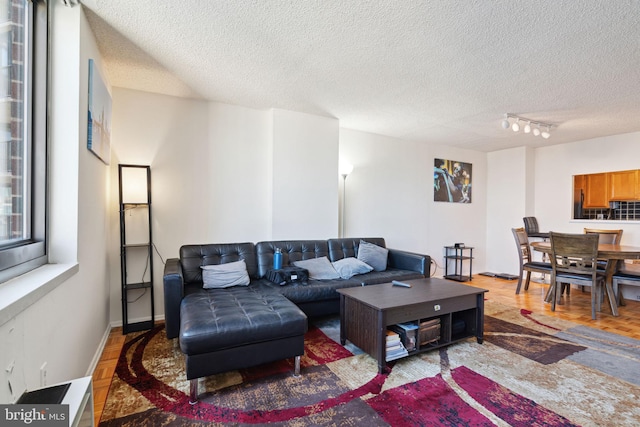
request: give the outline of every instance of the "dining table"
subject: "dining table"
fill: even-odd
[[[605,277],[606,275],[605,286],[606,292],[613,316],[618,316],[618,302],[622,300],[613,291],[613,276],[620,267],[624,260],[629,259],[640,259],[640,246],[636,246],[612,244],[599,244],[597,258],[606,261]],[[531,246],[534,250],[548,254],[551,254],[551,243],[548,241],[542,241],[538,242],[532,242]]]

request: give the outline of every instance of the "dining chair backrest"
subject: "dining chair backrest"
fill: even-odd
[[[524,227],[526,233],[529,238],[541,238],[545,240],[549,238],[549,232],[540,232],[538,222],[536,217],[523,217]]]
[[[539,231],[539,226],[536,217],[524,217],[523,219],[525,232],[529,235],[533,233],[538,233]]]
[[[598,240],[599,238],[597,234],[573,234],[550,232],[551,248],[551,264],[555,275],[564,274],[592,275],[594,282],[596,278],[597,266]]]
[[[598,229],[584,228],[584,234],[599,234],[599,244],[621,244],[621,240],[623,232],[623,229]]]
[[[521,265],[528,262],[531,262],[531,253],[528,238],[524,228],[512,228],[512,231],[518,250],[519,257]]]

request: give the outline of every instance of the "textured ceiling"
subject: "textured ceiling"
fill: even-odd
[[[488,151],[525,145],[538,146],[569,142],[609,135],[640,131],[640,0],[459,0],[348,0],[237,0],[215,1],[189,0],[81,0],[99,44],[109,81],[114,86],[240,105],[259,109],[278,108],[338,118],[342,127],[411,140]],[[555,125],[550,140],[501,129],[500,122],[506,112]]]

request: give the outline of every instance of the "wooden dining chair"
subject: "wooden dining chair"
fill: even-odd
[[[526,276],[524,288],[525,292],[529,288],[531,273],[534,272],[545,274],[550,274],[552,268],[550,263],[546,262],[536,262],[532,261],[531,249],[530,249],[528,237],[524,228],[511,228],[516,243],[519,259],[519,276],[515,294],[519,294],[521,289],[524,271],[526,272]]]
[[[573,234],[550,232],[551,248],[551,263],[552,267],[550,300],[551,304],[551,310],[555,311],[556,303],[559,299],[558,284],[567,283],[591,287],[591,303],[592,319],[596,319],[596,310],[600,309],[602,287],[605,281],[605,276],[603,271],[598,270],[597,266],[598,242],[598,234]]]
[[[599,244],[621,244],[621,240],[623,232],[623,229],[598,229],[584,228],[584,234],[597,234],[599,237]]]
[[[622,294],[623,285],[631,285],[640,286],[640,264],[635,264],[623,263],[623,267],[614,274],[612,278],[613,291],[619,306],[624,306],[625,304]]]
[[[600,229],[584,228],[584,234],[597,234],[599,237],[598,244],[621,244],[621,240],[623,232],[623,229]],[[604,270],[606,269],[607,264],[607,260],[599,259],[598,262],[598,268]],[[580,290],[584,292],[584,288],[582,285]]]
[[[541,239],[544,241],[548,241],[549,237],[549,233],[540,231],[538,222],[536,217],[530,216],[532,217],[523,217],[524,228],[526,233],[529,240],[532,238]],[[548,258],[546,253],[542,253],[542,261],[547,263]]]

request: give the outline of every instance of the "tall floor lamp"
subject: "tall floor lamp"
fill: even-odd
[[[342,199],[341,214],[341,237],[344,238],[345,236],[345,212],[346,190],[346,179],[349,174],[353,171],[353,165],[348,163],[340,163],[340,174],[343,179]]]

